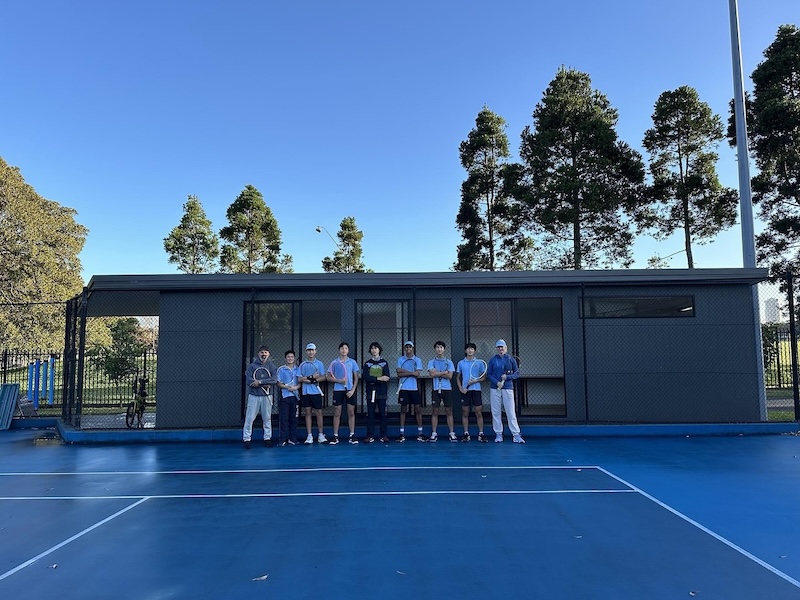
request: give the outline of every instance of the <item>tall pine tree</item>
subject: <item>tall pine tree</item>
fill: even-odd
[[[219,247],[219,238],[212,232],[211,223],[204,211],[202,205],[196,196],[189,195],[187,201],[183,206],[183,215],[180,222],[164,240],[164,248],[169,256],[169,262],[177,265],[179,270],[188,274],[211,273],[216,269],[216,262],[220,252]]]
[[[332,257],[325,257],[322,261],[322,269],[328,273],[358,273],[373,272],[366,268],[362,259],[362,241],[364,234],[358,228],[354,217],[350,216],[343,219],[340,224],[340,228],[337,234],[338,241],[337,249]]]

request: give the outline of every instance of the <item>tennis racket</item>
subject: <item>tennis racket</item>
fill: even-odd
[[[467,387],[472,384],[475,383],[485,375],[487,371],[487,363],[481,359],[477,359],[471,362],[473,363],[470,367],[469,374],[470,380],[468,383]]]
[[[433,363],[433,368],[438,371],[447,371],[447,360],[434,358]],[[434,388],[437,392],[441,390],[442,382],[442,377],[436,377],[434,385]]]
[[[267,368],[263,367],[257,367],[254,372],[253,378],[259,382],[259,387],[263,390],[265,394],[269,395],[269,391],[264,386],[263,382],[271,378],[271,373]]]
[[[348,379],[347,367],[343,362],[337,359],[332,362],[329,367],[329,372],[338,383],[345,382],[341,385],[344,385],[345,389],[349,391],[350,387]]]
[[[380,365],[374,364],[370,366],[369,373],[370,376],[375,378],[383,376],[383,367]],[[370,402],[374,404],[376,395],[376,388],[377,382],[372,384],[371,398]]]
[[[283,365],[277,369],[277,377],[280,382],[285,385],[289,386],[294,383],[295,376],[293,371],[287,366]],[[291,391],[296,398],[298,395],[296,390]]]
[[[407,358],[400,364],[399,368],[406,370],[411,372],[416,371],[417,367],[416,362],[412,359]],[[409,376],[401,376],[398,385],[398,397],[399,397],[404,383],[411,377]]]
[[[310,385],[316,384],[317,367],[314,362],[308,361],[303,361],[300,365],[300,375],[308,379]]]

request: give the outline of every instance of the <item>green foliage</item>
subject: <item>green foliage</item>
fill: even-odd
[[[766,223],[766,228],[756,239],[759,263],[770,265],[771,273],[777,276],[791,269],[796,272],[800,267],[800,29],[793,25],[783,25],[778,29],[775,40],[764,52],[764,59],[752,73],[753,87],[752,97],[747,102],[750,149],[759,172],[752,180],[753,201],[760,205],[759,218]],[[735,145],[735,136],[729,126],[729,140]]]
[[[700,97],[694,88],[683,86],[675,90],[662,93],[657,100],[652,117],[653,127],[645,133],[643,145],[650,154],[650,171],[652,178],[651,196],[653,212],[650,216],[650,224],[655,227],[655,237],[662,240],[680,229],[683,233],[684,247],[689,269],[694,267],[692,244],[711,241],[719,232],[732,226],[736,220],[738,201],[737,191],[720,185],[715,166],[718,156],[714,150],[723,137],[722,121]]]
[[[322,261],[322,269],[328,273],[357,273],[374,272],[370,269],[366,269],[362,259],[362,248],[361,244],[364,234],[358,228],[354,217],[345,217],[341,222],[337,237],[339,241],[337,249],[332,257],[325,257]]]
[[[42,197],[24,180],[18,168],[10,166],[0,157],[0,346],[23,348],[56,348],[64,345],[64,302],[82,290],[81,264],[78,258],[86,239],[87,229],[76,222],[74,210]]]
[[[463,242],[457,247],[457,260],[453,267],[457,271],[468,271],[483,270],[487,271],[524,269],[530,267],[533,242],[524,235],[519,235],[511,220],[512,209],[503,181],[503,171],[510,155],[504,119],[484,106],[476,118],[475,127],[459,147],[460,161],[467,173],[467,178],[461,185],[461,202],[456,219],[456,227],[460,230]]]
[[[131,317],[118,319],[110,326],[111,342],[111,347],[96,346],[87,352],[90,362],[105,373],[111,381],[118,385],[131,379],[138,372],[137,359],[142,355],[146,348],[146,344],[142,341],[142,333],[137,319]]]
[[[229,225],[220,229],[220,237],[227,242],[221,246],[221,272],[234,273],[267,273],[292,272],[292,257],[288,255],[281,255],[281,232],[271,210],[266,204],[260,192],[251,185],[247,185],[228,209],[226,213]]]
[[[219,253],[219,240],[212,230],[210,221],[206,216],[202,205],[196,196],[189,195],[187,202],[183,206],[183,215],[180,222],[164,240],[164,248],[169,256],[169,262],[177,265],[180,271],[191,274],[209,273],[214,271]]]
[[[533,112],[534,126],[525,128],[522,134],[520,152],[521,164],[510,165],[504,169],[505,186],[517,205],[512,213],[518,233],[526,231],[541,238],[538,260],[543,267],[580,269],[619,264],[627,267],[632,261],[631,251],[635,220],[642,218],[644,169],[640,154],[616,137],[618,115],[605,96],[592,88],[589,75],[572,69],[560,68]]]

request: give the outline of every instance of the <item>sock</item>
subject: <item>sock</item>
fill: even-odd
[[[400,429],[400,434],[403,435],[404,433],[404,429],[402,426]]]

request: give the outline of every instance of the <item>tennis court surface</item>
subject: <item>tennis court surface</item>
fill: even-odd
[[[528,438],[528,444],[422,443],[254,448],[250,452],[233,442],[108,445],[75,445],[36,441],[42,431],[0,431],[0,598],[349,598],[353,597],[643,599],[800,599],[800,437],[793,435],[718,437],[568,438]]]

